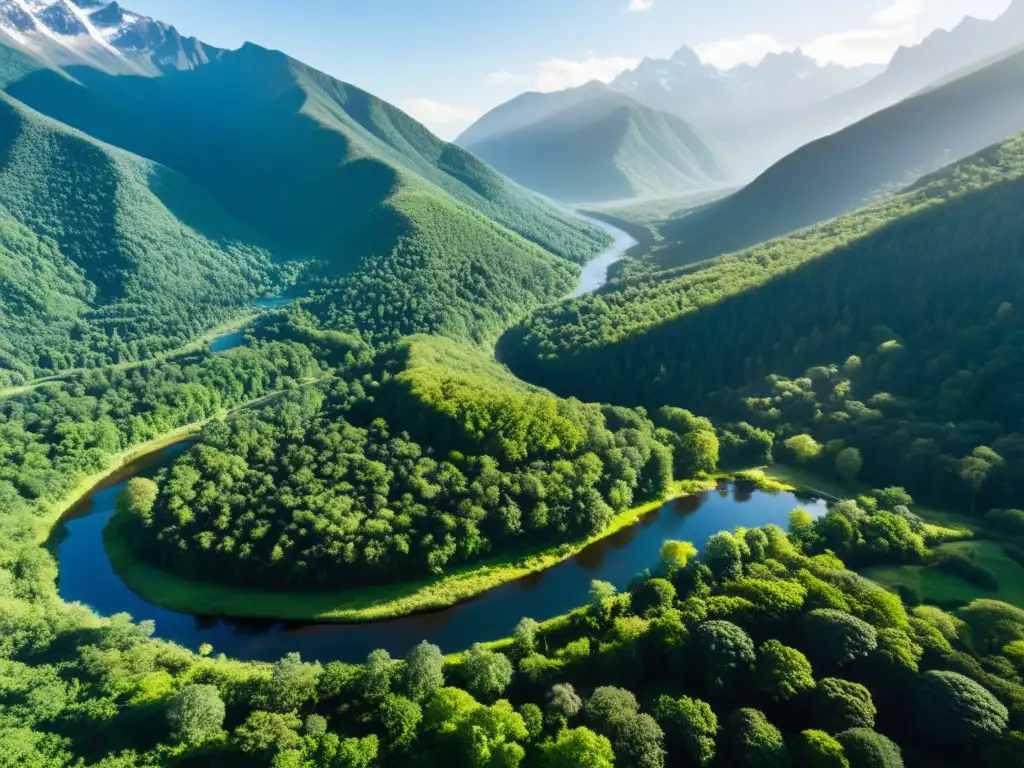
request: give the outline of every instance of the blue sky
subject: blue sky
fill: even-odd
[[[596,78],[607,80],[645,56],[665,57],[684,44],[694,47],[705,59],[725,68],[742,61],[755,61],[767,51],[800,47],[819,60],[850,64],[886,61],[900,44],[915,44],[937,27],[951,27],[967,14],[991,19],[1007,7],[1011,0],[123,0],[124,6],[174,24],[183,32],[219,46],[236,47],[248,40],[282,50],[330,74],[368,90],[410,112],[444,138],[452,138],[478,115],[524,90],[556,90]]]

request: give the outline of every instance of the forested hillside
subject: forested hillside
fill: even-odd
[[[701,411],[716,401],[715,391],[756,384],[769,374],[797,377],[809,366],[843,364],[851,354],[870,362],[850,395],[848,384],[827,409],[846,410],[829,426],[817,422],[817,408],[801,383],[791,396],[809,407],[799,418],[764,412],[774,428],[816,425],[829,438],[871,426],[888,447],[873,458],[887,478],[896,474],[894,460],[917,439],[932,440],[929,473],[946,473],[945,457],[960,459],[977,446],[1004,440],[1013,443],[1022,414],[1015,412],[1019,332],[1015,308],[1021,304],[1021,220],[1018,214],[1024,189],[1024,136],[1017,136],[925,179],[904,194],[830,223],[662,278],[637,278],[612,290],[541,312],[503,341],[503,356],[518,373],[567,395],[626,404],[681,404]],[[1020,492],[1012,468],[1006,474],[1002,500]],[[881,415],[901,423],[898,435]],[[1008,443],[1007,458],[1018,459]]]
[[[16,383],[40,373],[145,358],[183,344],[282,284],[280,264],[302,292],[315,293],[311,306],[330,327],[385,340],[404,333],[432,332],[480,342],[492,338],[526,311],[571,291],[576,272],[570,262],[582,263],[606,243],[605,234],[521,190],[463,150],[440,141],[405,114],[358,89],[340,83],[281,54],[249,46],[201,69],[156,78],[113,76],[85,67],[74,68],[69,77],[10,45],[0,44],[3,89],[64,123],[44,121],[12,100],[2,198],[19,261],[6,272],[6,382]],[[113,151],[64,126],[70,126],[151,159]],[[26,275],[26,251],[42,249],[44,269]],[[20,124],[43,125],[57,139],[37,140]],[[57,242],[30,243],[20,226]],[[84,194],[106,207],[89,209],[72,196]],[[172,276],[169,259],[180,252],[185,258]],[[89,221],[77,220],[88,209]]]
[[[458,147],[442,142],[406,114],[358,88],[336,80],[281,53],[249,44],[196,71],[177,73],[159,79],[111,77],[97,70],[74,68],[71,74],[105,97],[142,112],[177,138],[173,157],[159,159],[199,179],[217,193],[233,211],[286,246],[313,251],[318,258],[330,261],[339,269],[355,264],[363,252],[340,248],[350,229],[358,228],[362,213],[386,201],[396,188],[419,178],[558,255],[582,262],[604,241],[598,232],[518,188]],[[189,104],[205,119],[193,120],[182,105]]]
[[[458,565],[530,545],[549,545],[598,533],[630,505],[663,498],[673,477],[672,452],[662,440],[681,441],[686,433],[655,437],[655,424],[640,413],[564,400],[520,383],[478,351],[439,339],[419,337],[380,353],[372,365],[341,369],[341,379],[321,388],[308,388],[269,407],[207,426],[197,444],[154,481],[137,480],[123,523],[135,551],[152,564],[196,580],[244,586],[327,588],[394,582],[447,572]]]
[[[1024,97],[1018,85],[1024,72],[1024,54],[1017,54],[893,106],[833,135],[811,143],[783,159],[742,190],[700,212],[660,227],[665,243],[655,254],[656,262],[667,267],[690,263],[744,248],[851,211],[901,189],[923,175],[980,150],[1024,128]]]
[[[142,359],[185,342],[234,313],[267,290],[275,278],[269,255],[253,231],[228,215],[204,189],[167,168],[103,145],[41,116],[8,97],[0,95],[0,228],[0,310],[2,314],[0,384],[17,383],[35,372]]]
[[[539,104],[532,107],[524,102],[498,107],[496,116],[483,116],[480,127],[471,127],[459,140],[461,145],[523,185],[557,199],[575,202],[588,202],[670,194],[722,185],[729,177],[727,166],[713,142],[681,118],[645,106],[596,82],[579,89],[580,94],[534,95]],[[553,102],[549,108],[543,108],[543,98]],[[514,109],[517,114],[505,115]]]
[[[368,241],[375,250],[353,272],[339,276],[334,265],[317,263],[308,271],[305,282],[313,296],[306,306],[327,329],[358,332],[371,341],[395,340],[398,336],[425,333],[492,343],[502,331],[540,303],[569,294],[579,274],[570,262],[557,258],[465,206],[423,188],[402,189],[360,223],[360,231],[352,234],[352,242]]]

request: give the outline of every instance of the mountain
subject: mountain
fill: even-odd
[[[718,151],[706,137],[680,118],[648,108],[596,81],[577,89],[554,94],[527,93],[480,118],[456,142],[521,184],[557,199],[573,202],[594,202],[642,196],[666,195],[722,185],[730,175]]]
[[[822,67],[799,51],[768,56],[756,67],[742,66],[723,72],[703,63],[693,51],[685,47],[668,60],[644,60],[635,71],[622,73],[611,85],[649,106],[677,114],[710,133],[727,149],[737,171],[754,176],[798,147],[842,129],[972,65],[993,58],[1024,42],[1024,0],[1016,1],[995,21],[966,18],[952,30],[936,30],[918,45],[901,47],[884,71],[874,66],[846,69],[833,65]]]
[[[807,145],[783,159],[742,190],[698,212],[661,227],[661,233],[668,244],[654,256],[661,265],[670,266],[693,262],[736,250],[845,213],[910,184],[919,177],[966,156],[1024,128],[1024,92],[1019,85],[1024,74],[1024,53],[1018,53],[983,69],[899,103],[837,133]]]
[[[155,215],[133,213],[135,204],[170,178],[195,192],[160,199],[173,226],[188,227],[200,201],[226,223],[212,230],[239,232],[237,243],[220,249],[223,270],[258,272],[241,291],[228,279],[208,278],[209,310],[196,311],[165,296],[161,280],[132,277],[136,267],[126,261],[122,277],[134,293],[112,281],[108,292],[89,275],[75,295],[82,302],[67,318],[115,315],[123,320],[96,323],[83,333],[63,333],[71,340],[60,355],[47,358],[31,350],[12,349],[10,369],[33,374],[120,359],[137,359],[174,346],[223,319],[286,274],[299,281],[299,290],[316,294],[308,303],[329,326],[381,339],[424,330],[479,341],[493,337],[529,309],[570,292],[579,265],[607,243],[605,234],[516,186],[464,150],[441,141],[406,114],[362,90],[340,82],[289,57],[251,44],[209,59],[203,66],[131,75],[80,61],[58,68],[29,46],[0,38],[0,86],[17,110],[46,114],[64,134],[113,145],[137,167],[155,169],[135,174],[145,182],[139,191],[125,182],[85,183],[83,189],[126,190],[104,219],[110,239],[130,230],[138,242],[179,240],[149,226]],[[18,183],[11,183],[0,202],[15,221],[41,237],[53,237],[48,230],[78,231],[75,206],[38,213],[16,207]],[[92,178],[99,155],[91,154],[82,171],[68,166],[63,152],[47,160],[44,144],[32,143],[19,150],[25,167],[52,167],[53,178]],[[45,273],[79,264],[61,248],[47,257]],[[162,307],[169,315],[162,325],[139,308]],[[118,313],[112,306],[123,298],[137,309]],[[262,254],[259,271],[250,265],[249,252]],[[108,245],[98,233],[92,242],[99,254]],[[15,322],[0,308],[0,330]],[[22,304],[27,292],[11,289]]]
[[[883,73],[863,85],[762,125],[762,133],[772,143],[798,142],[792,146],[799,146],[835,132],[937,84],[967,74],[973,69],[1004,57],[1024,43],[1024,0],[1014,0],[1013,4],[999,17],[991,21],[967,17],[951,30],[937,29],[918,45],[900,47]]]
[[[902,47],[896,52],[888,68],[870,84],[869,91],[890,93],[901,95],[915,92],[971,64],[997,55],[1006,50],[1024,43],[1024,0],[1015,0],[1008,9],[995,20],[984,20],[967,16],[951,30],[938,29],[916,46]]]
[[[882,382],[901,361],[901,350],[924,360],[901,375],[938,378],[926,393],[957,411],[968,389],[989,412],[1020,413],[1014,377],[1003,374],[999,361],[956,362],[944,352],[953,338],[964,334],[963,343],[975,353],[993,354],[1003,342],[1012,346],[995,357],[1020,357],[1021,331],[1015,315],[1024,282],[1024,217],[1019,216],[1024,195],[1024,134],[1019,134],[923,179],[908,190],[862,210],[710,262],[665,273],[624,279],[597,294],[544,308],[504,336],[499,347],[501,357],[521,378],[583,400],[649,406],[668,403],[697,408],[713,400],[722,388],[761,383],[768,374],[799,375],[810,365],[842,365],[849,355],[885,352],[874,371]],[[985,347],[963,329],[1000,323],[1004,341]],[[860,410],[900,405],[891,395],[872,404],[859,403]],[[801,384],[777,391],[797,406]],[[960,456],[981,444],[961,435]],[[1020,416],[998,418],[1018,429]]]

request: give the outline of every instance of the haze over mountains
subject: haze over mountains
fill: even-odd
[[[696,52],[685,45],[668,59],[644,59],[635,70],[623,72],[611,83],[611,87],[649,105],[700,123],[709,129],[721,128],[744,116],[801,108],[839,94],[863,84],[882,71],[882,67],[871,65],[849,68],[832,64],[822,66],[799,50],[768,55],[756,66],[745,64],[724,71],[711,64],[703,63]]]
[[[621,73],[609,86],[646,106],[684,119],[716,146],[740,179],[758,174],[780,158],[811,141],[830,134],[910,96],[923,89],[1024,42],[1024,0],[1016,0],[1004,14],[991,21],[967,17],[951,31],[937,30],[916,46],[900,47],[887,67],[871,65],[849,68],[831,64],[822,66],[799,50],[766,56],[757,66],[743,65],[724,71],[703,62],[693,50],[684,46],[668,59],[644,59],[636,69]],[[503,126],[517,125],[522,132],[530,123],[540,123],[537,132],[543,132],[543,122],[551,113],[536,113],[538,103],[557,104],[562,97],[576,102],[580,97],[576,89],[557,94],[525,94],[491,111],[457,140],[463,146],[472,148],[481,144],[480,125],[490,134],[497,115]],[[531,138],[492,151],[510,168],[520,152],[523,167],[533,168],[533,132],[519,134]],[[590,163],[608,164],[607,148],[593,146]]]
[[[741,191],[662,228],[667,244],[656,254],[659,262],[671,266],[697,261],[736,250],[844,214],[905,188],[923,176],[974,153],[1024,128],[1024,52],[1016,53],[968,75],[923,92],[833,134],[806,145],[774,165]]]

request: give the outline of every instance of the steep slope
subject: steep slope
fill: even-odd
[[[355,87],[336,80],[278,52],[250,44],[194,71],[170,73],[163,78],[113,77],[91,68],[70,68],[68,73],[101,95],[145,116],[178,141],[172,152],[158,159],[207,184],[235,213],[288,248],[335,261],[341,267],[350,266],[363,255],[356,249],[338,250],[365,213],[388,198],[406,180],[419,179],[560,256],[582,263],[605,242],[602,233],[516,187],[464,150],[441,141],[400,110]]]
[[[7,96],[0,95],[0,378],[5,384],[36,372],[144,358],[184,342],[242,308],[271,284],[272,273],[269,256],[253,231],[233,220],[207,192],[186,178],[165,167],[99,143],[35,113]]]
[[[727,180],[728,174],[716,148],[693,127],[677,117],[648,108],[595,82],[576,91],[544,97],[531,93],[528,105],[510,112],[509,104],[498,108],[496,115],[486,115],[458,141],[479,157],[523,185],[560,200],[591,202],[651,195],[664,195],[714,186]]]
[[[883,110],[964,68],[999,55],[1003,51],[1024,43],[1024,0],[1016,0],[1003,15],[992,21],[968,17],[951,30],[938,29],[918,45],[901,48],[882,72],[869,68],[818,67],[813,60],[797,52],[767,56],[758,67],[739,67],[723,72],[702,63],[694,52],[686,47],[667,60],[644,60],[636,70],[621,74],[611,85],[653,108],[672,112],[708,131],[727,149],[738,172],[755,175],[800,146],[840,130],[876,112]]]
[[[689,263],[736,250],[827,219],[862,206],[913,181],[917,177],[970,154],[1024,128],[1024,91],[1019,87],[1024,71],[1024,54],[1017,54],[948,84],[923,93],[875,115],[840,132],[806,146],[776,164],[744,189],[700,212],[660,228],[669,244],[655,255],[655,260],[666,267]]]
[[[520,130],[606,93],[608,88],[598,81],[591,81],[581,86],[554,92],[525,92],[487,112],[466,129],[455,141],[457,145],[468,148]]]
[[[817,103],[761,127],[768,137],[786,137],[798,140],[798,146],[835,132],[870,115],[885,109],[935,84],[957,76],[982,62],[993,62],[1010,50],[1024,43],[1024,0],[1015,0],[999,18],[988,21],[967,16],[952,30],[937,29],[917,46],[900,47],[885,71],[862,86]]]
[[[757,381],[770,372],[791,373],[809,365],[838,362],[864,345],[922,332],[934,341],[995,313],[1003,301],[1017,307],[1024,276],[1019,244],[1024,241],[1024,221],[1019,214],[1024,192],[1024,133],[926,178],[906,192],[847,216],[706,264],[644,279],[636,278],[607,291],[540,311],[505,337],[499,349],[504,360],[524,379],[582,399],[633,404],[694,403],[717,389]]]
[[[888,92],[901,98],[974,63],[993,57],[1010,48],[1024,43],[1024,1],[1014,0],[1007,10],[995,20],[985,20],[967,16],[952,30],[938,29],[916,46],[902,47],[897,51],[886,71],[865,87],[866,91],[880,93]]]

